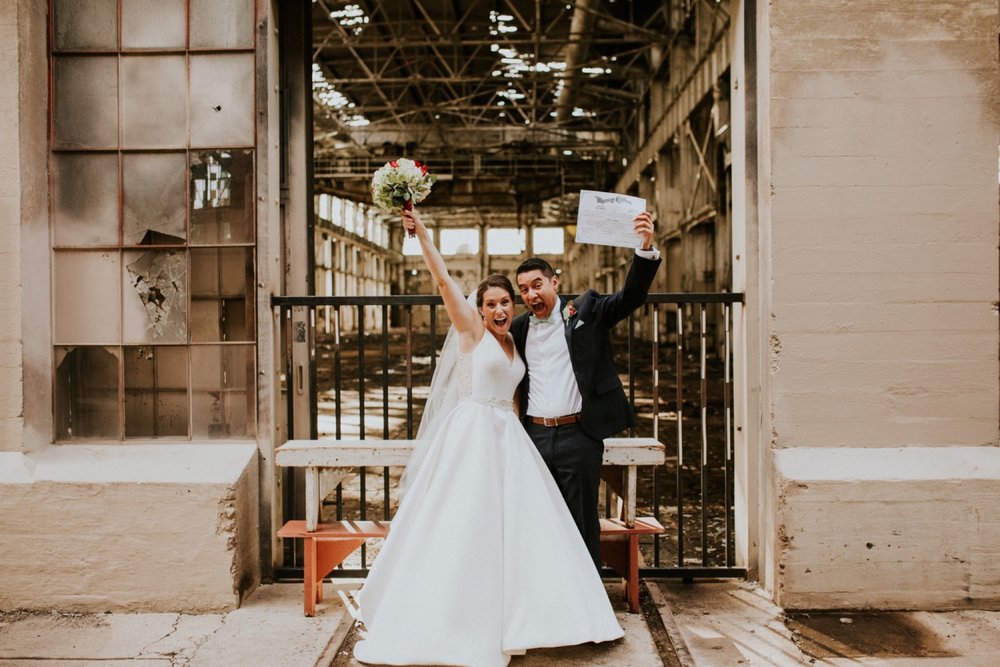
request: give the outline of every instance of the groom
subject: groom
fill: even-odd
[[[510,329],[516,345],[528,368],[519,393],[521,414],[526,429],[554,477],[594,561],[600,569],[600,529],[597,505],[603,452],[603,439],[634,425],[636,420],[613,363],[610,342],[610,329],[644,303],[660,261],[659,251],[652,247],[654,228],[650,213],[641,213],[634,220],[634,229],[641,239],[622,289],[604,297],[591,288],[575,300],[566,302],[557,295],[559,279],[547,261],[532,257],[521,264],[516,271],[516,284],[529,311],[513,319]]]

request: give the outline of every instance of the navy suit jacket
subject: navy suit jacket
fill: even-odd
[[[567,318],[565,333],[575,376],[582,398],[581,428],[592,438],[602,440],[635,424],[635,416],[626,396],[612,358],[610,332],[613,326],[644,304],[650,287],[661,260],[650,260],[635,254],[623,287],[612,295],[602,295],[590,288],[573,301],[575,313]],[[528,365],[525,351],[530,313],[525,312],[515,318],[511,325],[511,332],[518,351]],[[529,376],[527,372],[520,387],[521,419],[525,420],[530,389]],[[561,297],[557,308],[564,309],[567,301]]]

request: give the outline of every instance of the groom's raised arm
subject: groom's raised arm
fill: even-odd
[[[645,303],[651,285],[661,261],[659,252],[651,246],[655,228],[650,213],[644,212],[635,217],[634,231],[640,236],[641,242],[635,253],[623,286],[618,292],[603,298],[599,298],[595,306],[600,320],[609,328],[626,317]]]
[[[637,253],[633,258],[623,286],[618,292],[599,299],[596,308],[599,318],[606,326],[610,327],[622,320],[645,303],[650,288],[658,268],[661,263],[661,258],[651,259],[642,256]]]

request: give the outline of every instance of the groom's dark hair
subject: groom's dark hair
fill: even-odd
[[[549,263],[543,259],[537,257],[533,257],[526,260],[517,267],[515,275],[537,270],[541,271],[547,278],[552,278],[555,274],[555,272]]]

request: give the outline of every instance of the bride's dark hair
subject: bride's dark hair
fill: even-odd
[[[498,287],[503,289],[508,292],[512,301],[515,299],[515,293],[511,282],[505,275],[499,274],[492,274],[480,283],[477,289],[476,298],[476,302],[477,308],[481,308],[483,303],[483,296],[485,291],[493,287]]]

